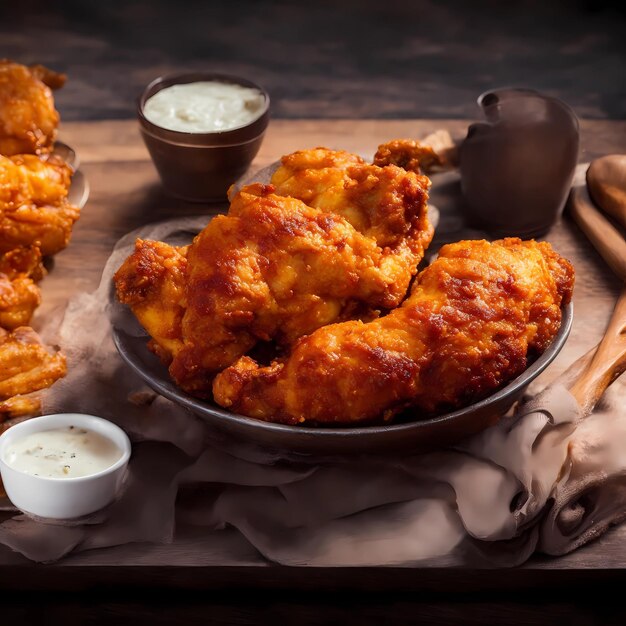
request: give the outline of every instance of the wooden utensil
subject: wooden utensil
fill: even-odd
[[[581,407],[584,415],[589,414],[608,386],[626,370],[626,284],[618,300],[604,337],[591,358],[583,357],[586,362],[578,376],[570,387],[570,391]],[[584,186],[573,188],[570,197],[570,212],[588,238],[618,276],[626,283],[626,242],[623,236],[595,206]],[[626,157],[605,157],[592,163],[587,173],[587,181],[592,180],[595,191],[594,195],[606,210],[626,225]]]
[[[609,155],[593,161],[587,171],[587,183],[591,197],[602,209],[616,219],[622,226],[626,227],[626,155]]]
[[[594,205],[585,186],[581,185],[572,189],[569,200],[570,213],[581,229],[614,272],[624,281],[626,281],[626,241],[621,233]]]
[[[584,358],[587,362],[571,386],[570,391],[580,405],[584,416],[590,413],[608,386],[626,370],[626,288],[624,288],[619,298],[605,334],[590,360]]]

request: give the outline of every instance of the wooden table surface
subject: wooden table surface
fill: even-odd
[[[469,570],[386,569],[383,573],[375,568],[343,569],[291,569],[268,564],[233,531],[225,531],[219,541],[205,539],[198,530],[180,529],[176,543],[166,546],[138,544],[74,554],[53,565],[35,565],[6,549],[0,550],[0,588],[17,590],[18,595],[32,588],[56,593],[79,588],[91,593],[98,587],[136,589],[138,593],[148,585],[167,588],[217,590],[235,586],[253,589],[335,590],[380,589],[402,593],[424,592],[461,594],[456,600],[478,602],[467,593],[522,593],[526,589],[550,588],[554,593],[621,575],[626,567],[626,527],[614,529],[594,543],[560,559],[536,557],[520,569],[477,573]],[[117,240],[125,233],[145,223],[181,215],[208,214],[224,209],[224,205],[188,204],[165,196],[133,120],[63,123],[59,137],[78,151],[82,169],[91,184],[91,195],[73,234],[70,246],[56,257],[52,271],[42,283],[43,302],[34,325],[75,293],[96,288],[103,265]],[[468,120],[273,120],[253,168],[261,168],[294,149],[324,145],[371,155],[384,140],[400,137],[421,137],[441,127],[463,137]],[[570,219],[565,216],[547,236],[557,250],[573,261],[577,274],[574,327],[569,342],[544,377],[545,383],[600,340],[621,285]],[[626,152],[626,121],[582,121],[581,163],[610,152]],[[458,232],[448,232],[444,239],[460,238],[464,227],[456,175],[446,174],[434,179],[432,202],[440,208],[447,224],[457,224]],[[507,607],[510,623],[522,623],[515,599]],[[619,390],[626,397],[626,384],[618,380]],[[489,604],[493,596],[480,596]]]

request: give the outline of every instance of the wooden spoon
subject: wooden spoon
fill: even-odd
[[[618,300],[605,335],[592,357],[585,365],[570,387],[570,391],[580,406],[584,417],[590,413],[608,386],[626,370],[626,288],[624,288]]]
[[[573,188],[569,198],[569,210],[578,225],[611,268],[622,280],[626,282],[626,241],[621,233],[596,207],[590,197],[585,186],[581,185]]]
[[[606,332],[591,359],[583,357],[586,362],[578,376],[570,387],[570,391],[580,405],[584,415],[589,414],[608,386],[626,370],[626,239],[596,207],[591,200],[584,185],[573,189],[570,195],[570,210],[575,220],[599,252],[615,272],[625,283],[624,288],[617,302]],[[626,183],[626,157],[619,157],[622,170],[621,178],[614,157],[605,157],[591,164],[587,174],[587,179],[592,179],[596,188],[596,195],[602,202],[601,207],[605,208],[605,202],[609,202],[611,215],[623,217],[626,225],[626,193],[614,184],[620,180]],[[608,165],[606,159],[613,159]],[[598,161],[605,161],[597,167]]]
[[[616,219],[620,224],[626,228],[626,155],[609,155],[593,161],[587,171],[587,183],[591,197],[604,211]]]

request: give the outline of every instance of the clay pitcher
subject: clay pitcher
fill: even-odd
[[[538,237],[546,233],[561,214],[569,192],[578,158],[579,136],[578,120],[571,108],[561,101],[528,89],[501,89],[488,92],[479,97],[478,102],[487,122],[472,124],[460,149],[461,183],[469,219],[475,225],[486,230],[494,236],[518,236],[524,238]]]

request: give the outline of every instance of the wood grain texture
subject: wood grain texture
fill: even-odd
[[[626,228],[626,155],[608,155],[595,160],[589,167],[586,176],[589,192],[592,198],[603,211],[612,216],[620,223],[622,227]]]
[[[391,584],[415,590],[431,583],[439,590],[458,591],[473,583],[497,590],[498,585],[525,585],[534,589],[545,579],[558,586],[567,580],[567,570],[618,576],[626,564],[626,527],[611,530],[600,540],[560,559],[535,558],[518,570],[477,575],[469,571],[394,570],[393,574],[382,576],[376,568],[304,571],[268,565],[237,533],[204,534],[200,529],[181,528],[173,545],[136,544],[75,554],[52,566],[35,566],[5,549],[0,551],[0,584],[16,589],[72,589],[83,582],[90,590],[100,585],[158,585],[168,588],[219,588],[225,584],[282,589],[315,585],[346,589]],[[36,323],[60,307],[75,293],[96,288],[103,265],[117,239],[140,224],[181,215],[210,214],[225,209],[225,205],[190,204],[165,196],[133,121],[62,124],[60,138],[76,149],[91,185],[91,196],[76,227],[70,246],[55,258],[54,267],[42,284],[44,304],[36,316]],[[371,157],[379,143],[397,137],[421,137],[441,127],[462,137],[469,121],[459,120],[306,120],[292,121],[280,120],[272,122],[253,168],[262,168],[292,150],[320,145],[342,148]],[[577,273],[574,326],[568,344],[552,367],[542,377],[543,384],[567,368],[569,364],[599,342],[622,285],[567,215],[546,236],[560,253],[573,260]],[[452,173],[435,176],[432,199],[442,212],[445,235],[439,234],[435,245],[472,234],[464,219],[458,177]],[[583,121],[581,161],[606,153],[626,151],[626,122]],[[623,381],[618,381],[617,393],[624,393]],[[540,572],[553,572],[542,580]]]
[[[587,189],[583,186],[579,186],[572,189],[568,201],[569,211],[577,224],[613,271],[622,281],[626,281],[626,240],[622,232],[615,227],[603,212],[599,210],[589,196]]]
[[[606,333],[592,357],[585,365],[573,384],[570,388],[571,393],[576,399],[582,410],[583,415],[588,415],[600,399],[608,386],[626,370],[626,287],[620,295],[609,323]]]

